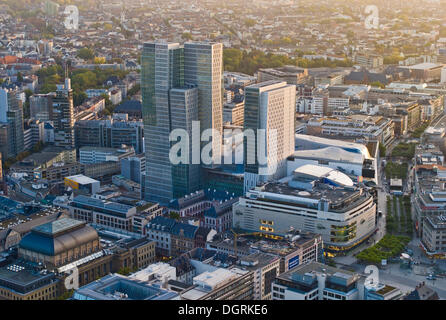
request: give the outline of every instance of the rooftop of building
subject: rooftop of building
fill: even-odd
[[[90,197],[82,195],[78,195],[73,199],[73,203],[76,204],[91,206],[91,207],[101,209],[105,209],[107,210],[125,214],[129,213],[135,207],[133,206],[128,205],[120,203],[109,201],[97,199]]]
[[[294,76],[307,73],[306,72],[307,70],[308,69],[290,65],[285,65],[287,66],[272,68],[263,68],[259,69],[260,72],[264,72],[277,76],[281,77],[282,76]]]
[[[120,148],[98,147],[86,146],[84,146],[79,148],[79,152],[99,152],[119,155],[121,154],[133,151],[133,147],[124,145]]]
[[[314,149],[328,147],[338,147],[343,149],[349,152],[358,153],[362,153],[366,159],[372,159],[372,157],[369,152],[369,151],[365,145],[353,142],[346,141],[333,139],[325,138],[309,135],[299,134],[295,134],[296,146],[296,150]]]
[[[256,270],[264,267],[280,260],[280,257],[277,256],[269,253],[259,252],[258,253],[254,253],[240,258],[240,265],[242,269],[252,270]]]
[[[125,101],[124,101],[115,108],[114,112],[120,113],[121,112],[141,112],[142,108],[142,105],[140,101],[138,100],[127,100]]]
[[[361,187],[352,187],[334,186],[322,181],[309,181],[307,182],[298,182],[296,186],[291,186],[287,183],[275,182],[268,183],[251,190],[247,193],[246,198],[258,201],[285,203],[290,203],[294,205],[316,209],[321,201],[327,201],[329,204],[328,210],[331,212],[343,213],[353,209],[359,204],[363,202],[370,196]]]
[[[100,182],[85,175],[79,174],[77,175],[76,175],[65,177],[65,180],[69,180],[77,183],[83,185],[85,185],[93,183],[98,183]]]
[[[272,90],[283,87],[288,86],[286,82],[278,80],[270,80],[250,85],[246,87],[246,90],[257,89],[261,90],[263,89]]]
[[[441,64],[426,62],[427,63],[422,63],[410,66],[399,66],[399,68],[417,70],[428,70],[438,68],[440,68],[444,66]]]
[[[293,159],[293,158],[308,159],[315,159],[319,160],[320,159],[331,161],[344,162],[348,163],[363,164],[364,160],[364,155],[362,154],[350,152],[343,149],[339,147],[326,147],[320,149],[300,150],[293,152],[295,153],[288,158]]]
[[[35,285],[32,290],[34,290],[43,285],[45,285],[53,281],[57,281],[54,276],[54,274],[43,269],[43,267],[39,265],[31,262],[18,259],[12,263],[2,267],[0,267],[0,280],[4,282],[3,286],[9,287],[9,285],[14,286],[26,287],[30,286]],[[27,293],[25,292],[19,292],[22,293]]]
[[[446,229],[446,215],[442,214],[438,214],[440,215],[427,215],[426,218],[430,223],[432,225],[437,229]]]
[[[212,291],[222,287],[239,278],[244,274],[248,273],[248,271],[242,270],[237,268],[229,269],[219,268],[213,271],[206,271],[194,277],[193,280],[195,287],[182,293],[181,295],[183,299],[190,300],[196,300],[200,299],[208,294]]]
[[[75,220],[70,218],[61,218],[61,219],[50,222],[33,228],[30,233],[29,233],[22,238],[19,244],[19,248],[50,256],[54,256],[68,250],[76,248],[82,244],[99,238],[97,232],[91,227],[84,222]]]
[[[232,211],[232,207],[237,201],[238,203],[238,198],[234,198],[223,202],[214,202],[211,207],[205,210],[204,215],[207,217],[211,217],[215,218],[227,213],[227,212]]]
[[[327,183],[337,186],[344,186],[353,187],[353,181],[345,174],[338,170],[328,167],[317,165],[310,164],[306,164],[296,168],[293,172],[293,180],[312,180],[314,181],[323,179]]]
[[[356,281],[360,278],[360,275],[356,273],[330,266],[317,262],[312,261],[308,263],[297,266],[285,272],[278,276],[278,278],[292,282],[296,281],[298,282],[303,281],[307,282],[311,278],[317,275],[322,275],[324,274],[328,277],[333,281],[339,282],[348,285]]]
[[[177,297],[177,293],[163,289],[157,286],[148,284],[144,282],[117,274],[112,274],[104,277],[78,289],[73,296],[73,300],[169,300]]]

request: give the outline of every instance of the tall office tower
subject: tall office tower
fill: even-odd
[[[53,109],[54,136],[54,142],[55,146],[64,147],[70,149],[75,148],[74,129],[74,116],[73,95],[73,91],[71,88],[71,81],[67,76],[64,85],[58,85],[57,88],[56,95],[53,99],[52,105]]]
[[[198,90],[195,86],[188,88],[174,88],[170,90],[171,124],[171,130],[182,129],[188,133],[189,137],[192,137],[192,121],[198,121]],[[188,158],[187,164],[181,164],[172,165],[173,191],[173,198],[179,198],[196,191],[199,189],[200,177],[200,165],[197,163],[193,163],[193,156],[192,158],[193,149],[191,141],[189,141]]]
[[[0,88],[0,121],[5,129],[6,136],[8,141],[7,146],[4,150],[4,158],[14,157],[24,151],[24,137],[23,114],[22,102],[17,99],[18,93],[17,88]]]
[[[287,85],[287,83],[275,80],[273,80],[249,86],[245,88],[245,110],[244,117],[245,121],[244,126],[245,132],[250,128],[254,133],[255,139],[249,139],[248,135],[244,139],[244,161],[245,165],[244,188],[245,192],[256,186],[260,182],[264,182],[285,177],[286,175],[286,158],[294,152],[295,145],[294,140],[295,122],[296,89],[295,85]],[[263,129],[264,135],[257,129]]]
[[[30,117],[42,121],[49,121],[53,118],[52,110],[53,112],[52,105],[52,100],[54,93],[52,94],[38,94],[34,95],[29,98],[30,104]]]
[[[143,104],[143,116],[145,137],[146,165],[146,179],[144,183],[145,199],[166,204],[171,200],[197,190],[199,182],[199,167],[190,163],[185,165],[173,166],[169,158],[170,149],[173,144],[169,142],[169,133],[176,128],[191,131],[193,120],[199,120],[201,131],[212,128],[218,130],[218,135],[212,138],[212,162],[219,162],[221,158],[222,108],[222,84],[223,80],[222,57],[222,44],[212,43],[186,43],[183,47],[176,43],[166,43],[156,42],[144,44],[142,59],[141,84]]]
[[[184,76],[186,84],[193,84],[197,86],[198,90],[198,95],[199,117],[201,131],[208,129],[216,129],[222,136],[223,132],[223,45],[220,43],[203,43],[189,42],[184,44]],[[213,162],[219,163],[221,159],[222,138],[218,136],[212,138],[212,156]]]
[[[183,62],[183,50],[178,43],[166,43],[157,42],[153,43],[145,43],[143,47],[141,75],[142,109],[144,127],[146,162],[145,200],[168,204],[173,198],[173,189],[172,166],[169,158],[170,146],[169,136],[171,131],[169,97],[169,90],[174,87],[180,87],[184,85]]]

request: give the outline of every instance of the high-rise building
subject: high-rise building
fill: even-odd
[[[199,119],[201,132],[207,129],[214,129],[218,131],[217,136],[212,136],[212,156],[213,162],[219,163],[221,156],[222,139],[221,136],[223,132],[223,94],[224,88],[223,81],[223,45],[220,43],[206,43],[188,42],[184,44],[184,78],[186,84],[193,84],[197,86],[198,90]]]
[[[184,129],[192,138],[192,121],[198,121],[198,91],[196,87],[191,88],[175,88],[170,90],[171,118],[171,130]],[[185,195],[194,192],[199,189],[200,177],[200,165],[192,163],[192,143],[189,143],[189,150],[188,163],[184,164],[180,163],[172,166],[173,190],[173,198],[180,198]]]
[[[30,105],[30,117],[38,120],[45,121],[50,121],[53,115],[52,112],[52,99],[55,94],[37,94],[29,97]]]
[[[245,172],[245,192],[254,187],[260,182],[264,182],[280,178],[286,176],[286,158],[294,153],[294,146],[296,91],[295,85],[289,85],[285,82],[273,80],[249,86],[245,88],[245,102],[244,125],[245,133],[251,129],[255,138],[251,138],[245,134],[244,154]]]
[[[167,203],[171,200],[197,190],[199,181],[199,164],[183,163],[177,166],[171,163],[169,156],[172,144],[169,140],[169,135],[173,129],[183,129],[190,133],[193,121],[199,120],[201,133],[206,129],[215,129],[219,132],[212,135],[212,163],[221,161],[222,106],[222,44],[212,43],[186,43],[184,47],[176,43],[155,42],[144,44],[142,59],[141,84],[143,104],[142,108],[146,146],[146,179],[144,186],[146,200]]]
[[[56,95],[53,99],[52,105],[53,107],[54,138],[54,145],[67,148],[75,148],[74,127],[74,116],[73,95],[73,91],[71,88],[71,80],[66,77],[64,85],[58,85],[57,88]]]
[[[143,115],[146,151],[146,177],[147,181],[145,189],[146,193],[145,198],[150,201],[168,203],[173,197],[173,190],[172,167],[169,157],[170,145],[169,137],[171,130],[170,117],[171,115],[169,103],[169,90],[174,87],[178,87],[184,85],[184,76],[182,73],[184,60],[183,48],[177,43],[145,43],[143,48],[142,57],[141,82],[142,98],[142,111]]]
[[[7,140],[6,148],[3,148],[4,156],[6,158],[13,157],[24,151],[24,135],[22,102],[17,98],[20,93],[17,88],[11,88],[5,87],[0,89],[0,123],[3,123],[4,134],[6,134]]]

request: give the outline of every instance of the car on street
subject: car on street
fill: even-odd
[[[430,274],[425,278],[428,280],[436,280],[436,276],[432,274]]]

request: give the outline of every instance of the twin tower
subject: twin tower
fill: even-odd
[[[168,204],[171,200],[198,190],[200,182],[200,165],[194,164],[186,164],[172,165],[169,156],[171,144],[168,137],[174,129],[183,129],[192,135],[192,121],[200,121],[200,130],[214,129],[221,133],[223,129],[222,111],[223,105],[223,45],[219,43],[203,43],[189,42],[182,45],[176,43],[154,42],[144,44],[141,61],[141,77],[142,109],[144,125],[146,161],[146,175],[142,182],[142,189],[145,200],[164,204]],[[221,157],[221,139],[212,136],[212,157]]]

